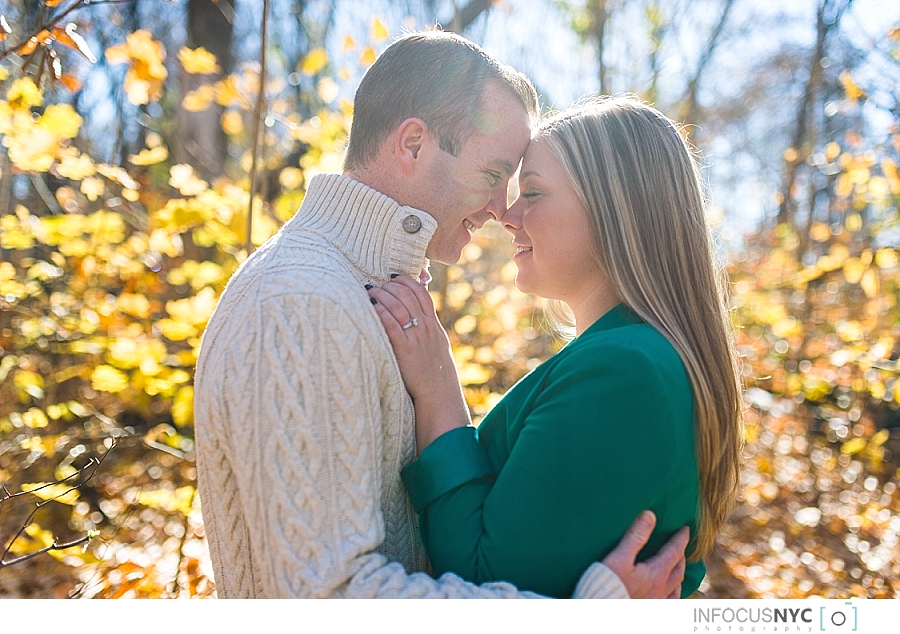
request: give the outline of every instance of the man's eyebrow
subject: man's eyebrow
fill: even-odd
[[[504,170],[507,175],[511,175],[515,172],[516,168],[513,164],[505,160],[501,159],[496,159],[492,162],[503,170]]]

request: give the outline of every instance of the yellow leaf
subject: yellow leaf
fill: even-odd
[[[45,428],[49,423],[48,419],[43,411],[37,408],[31,408],[22,414],[22,418],[25,425],[30,428]]]
[[[71,105],[67,104],[52,104],[46,108],[37,125],[61,137],[70,138],[77,136],[79,129],[83,122],[82,117],[75,112]]]
[[[225,272],[223,268],[214,262],[208,261],[204,261],[198,265],[196,269],[191,276],[190,283],[195,290],[199,290],[207,286],[214,285],[223,280],[225,276]]]
[[[203,47],[192,50],[184,46],[178,53],[178,57],[185,71],[190,74],[207,74],[220,73],[221,69],[216,62],[216,56]]]
[[[108,357],[110,362],[122,369],[133,369],[141,366],[142,362],[149,359],[157,362],[162,361],[167,353],[165,344],[157,339],[133,339],[126,337],[119,337],[110,344]]]
[[[69,505],[75,505],[79,497],[79,491],[66,484],[36,482],[38,483],[28,483],[22,484],[21,490],[29,492],[42,500],[52,500]]]
[[[486,383],[493,376],[493,372],[489,369],[482,365],[473,363],[467,363],[460,368],[459,373],[459,378],[461,385],[466,386],[475,384],[478,385]]]
[[[240,96],[234,79],[230,76],[215,83],[214,86],[215,99],[218,104],[226,107],[239,100]]]
[[[375,17],[372,23],[371,32],[371,37],[374,42],[381,42],[389,37],[389,33],[386,25],[380,17]]]
[[[154,229],[151,233],[149,240],[149,248],[154,251],[172,257],[176,257],[182,254],[183,242],[178,234],[172,234],[162,229]]]
[[[86,231],[94,236],[95,241],[119,244],[125,239],[125,222],[118,214],[104,210],[100,210],[87,217],[86,227]]]
[[[195,296],[180,300],[174,300],[166,303],[166,310],[173,318],[180,322],[197,326],[205,325],[214,310],[217,300],[214,290],[209,286],[199,291]]]
[[[339,93],[339,88],[336,82],[329,77],[323,77],[319,82],[317,86],[317,92],[320,98],[326,103],[331,103],[336,99]]]
[[[183,386],[176,394],[174,398],[171,411],[174,423],[180,426],[193,425],[193,403],[194,391],[192,386]]]
[[[869,268],[861,278],[860,285],[866,296],[871,299],[874,298],[878,295],[879,287],[878,277],[873,269]]]
[[[862,227],[862,219],[859,213],[852,213],[847,216],[845,220],[845,225],[849,232],[858,232]]]
[[[188,164],[175,164],[170,169],[170,175],[169,184],[177,189],[185,196],[194,196],[200,194],[208,189],[208,184],[197,176],[194,171],[192,166]]]
[[[149,300],[143,295],[130,293],[122,293],[117,299],[117,309],[125,313],[144,319],[149,317],[150,304]]]
[[[365,66],[369,66],[375,62],[377,56],[373,47],[369,46],[364,49],[359,61],[361,65]]]
[[[843,266],[843,273],[846,280],[849,284],[855,284],[859,283],[864,273],[869,268],[863,264],[859,258],[855,257],[851,257],[846,260]]]
[[[124,168],[105,164],[97,164],[96,168],[97,172],[109,179],[120,184],[124,187],[135,189],[139,189],[139,184],[130,177]]]
[[[891,191],[889,182],[885,177],[879,176],[872,176],[867,184],[867,188],[870,195],[876,200],[880,200],[888,196]]]
[[[900,172],[894,162],[889,158],[885,158],[882,162],[882,171],[889,184],[891,194],[900,195]]]
[[[244,128],[242,115],[239,111],[229,110],[222,115],[221,122],[223,130],[229,135],[236,135],[241,133]]]
[[[850,101],[855,102],[864,97],[864,93],[854,81],[849,71],[845,69],[841,73],[839,77],[847,97]]]
[[[873,447],[878,447],[882,445],[889,439],[890,433],[888,429],[882,429],[875,433],[872,438],[869,444],[870,448]],[[895,395],[898,390],[895,386]]]
[[[854,183],[849,174],[845,173],[841,173],[838,177],[835,183],[835,195],[840,198],[848,198],[853,192]]]
[[[196,336],[200,333],[197,328],[190,324],[183,323],[172,319],[165,318],[156,322],[156,325],[164,337],[172,341],[180,341]]]
[[[15,387],[33,397],[39,399],[44,398],[44,381],[42,377],[36,373],[23,370],[19,370],[16,374],[13,380]]]
[[[464,315],[455,322],[453,326],[454,331],[460,334],[467,334],[473,331],[477,325],[477,321],[475,317],[471,315]]]
[[[142,150],[141,152],[135,155],[131,155],[128,160],[133,164],[144,166],[158,163],[168,158],[168,151],[166,147],[160,145],[156,147]]]
[[[195,488],[189,486],[185,486],[175,490],[161,489],[141,492],[138,497],[137,502],[142,505],[152,508],[162,509],[170,513],[177,512],[187,516],[191,511]]]
[[[92,202],[97,200],[105,191],[105,186],[101,178],[91,177],[83,180],[80,187],[80,191]]]
[[[346,53],[355,48],[356,44],[355,40],[349,35],[346,35],[343,40],[342,47],[343,52]]]
[[[5,81],[9,76],[9,71],[3,67],[0,67],[0,81]]]
[[[841,149],[839,144],[835,142],[831,142],[826,145],[825,152],[826,160],[830,162],[835,160],[841,153]]]
[[[855,454],[863,450],[867,446],[867,441],[862,438],[854,438],[842,444],[840,451],[841,453],[850,455]]]
[[[809,234],[812,239],[818,242],[824,242],[830,239],[831,234],[829,226],[823,222],[814,222],[810,228]]]
[[[117,393],[122,391],[128,387],[128,376],[117,369],[109,365],[100,365],[95,368],[91,376],[92,386],[95,390],[104,392]]]
[[[43,96],[33,80],[27,77],[22,77],[13,81],[6,95],[6,99],[11,107],[27,109],[33,107],[41,106],[43,103]]]
[[[26,451],[37,452],[41,454],[45,453],[43,444],[41,438],[38,436],[32,436],[30,437],[24,438],[20,441],[19,446]]]
[[[79,154],[75,148],[66,148],[67,151],[61,155],[59,163],[56,167],[56,171],[60,176],[75,181],[79,181],[95,174],[96,170],[94,162],[90,156],[86,154]]]
[[[187,94],[182,101],[182,106],[187,110],[191,112],[198,112],[207,109],[212,103],[215,96],[215,90],[213,86],[205,83]]]
[[[875,255],[875,265],[882,269],[890,269],[896,267],[900,259],[900,258],[895,250],[890,248],[882,248],[877,251]]]
[[[316,74],[324,68],[328,61],[328,54],[324,48],[315,48],[308,53],[301,62],[301,72],[307,76],[311,76]]]
[[[140,29],[127,36],[125,43],[113,46],[106,50],[106,57],[109,64],[124,63],[131,63],[125,78],[125,90],[130,102],[136,105],[143,105],[161,97],[164,81],[168,75],[164,62],[165,50],[161,43],[153,40],[151,33],[145,29]]]

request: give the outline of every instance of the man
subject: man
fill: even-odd
[[[422,275],[428,259],[456,262],[473,229],[506,211],[506,185],[525,150],[538,103],[534,89],[525,77],[498,63],[465,39],[440,32],[408,35],[391,44],[364,76],[358,91],[344,174],[314,176],[298,213],[242,266],[228,285],[206,331],[196,374],[196,429],[200,491],[219,597],[496,597],[534,596],[502,583],[476,586],[450,574],[432,580],[418,534],[416,518],[400,479],[400,470],[416,456],[413,410],[387,340],[364,287],[382,284],[396,274]],[[647,564],[633,563],[654,522],[645,516],[604,563],[591,566],[579,582],[578,597],[670,596],[677,593],[683,573],[684,534]]]

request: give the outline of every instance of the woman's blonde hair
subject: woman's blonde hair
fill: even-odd
[[[589,99],[540,123],[533,138],[546,145],[566,172],[589,217],[592,226],[596,260],[622,302],[665,336],[678,352],[690,378],[694,395],[696,444],[701,498],[700,519],[692,561],[703,557],[712,549],[717,533],[727,519],[738,491],[742,429],[742,410],[740,376],[728,312],[727,279],[723,267],[718,265],[705,212],[699,171],[688,146],[677,126],[660,112],[630,95]],[[559,307],[550,307],[550,317],[560,317]]]

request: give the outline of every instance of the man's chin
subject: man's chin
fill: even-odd
[[[439,245],[435,245],[433,240],[426,251],[426,257],[433,262],[436,262],[447,265],[451,265],[455,264],[459,261],[463,248],[471,241],[471,236],[466,230],[466,235],[465,239],[457,240],[456,244],[452,245],[443,244]]]

